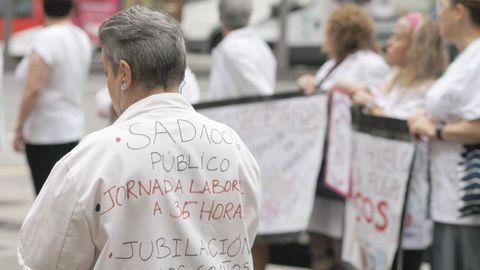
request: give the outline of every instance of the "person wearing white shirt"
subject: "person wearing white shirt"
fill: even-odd
[[[384,83],[390,72],[390,68],[384,58],[379,54],[379,50],[375,40],[373,20],[362,8],[354,5],[344,5],[333,11],[327,21],[325,43],[323,48],[331,59],[321,66],[316,75],[308,74],[302,75],[297,81],[298,87],[306,94],[312,94],[316,92],[327,92],[337,85],[345,87],[361,83],[372,89],[379,89]],[[342,240],[345,203],[343,199],[332,192],[323,184],[325,162],[326,158],[324,158],[321,171],[317,183],[317,193],[309,229],[312,234],[310,241],[313,259],[313,269],[317,270],[332,269],[336,267],[341,267],[341,244]]]
[[[22,225],[18,252],[19,262],[24,269],[47,270],[93,269],[98,270],[137,269],[252,269],[251,249],[257,230],[261,187],[259,166],[235,131],[196,112],[186,99],[179,94],[180,84],[185,75],[186,61],[185,43],[178,22],[168,14],[137,6],[117,13],[101,25],[99,32],[102,48],[102,64],[105,70],[108,87],[118,119],[112,126],[86,136],[78,146],[57,163]]]
[[[5,125],[4,110],[5,102],[4,104],[3,85],[3,77],[4,67],[3,58],[3,54],[0,54],[0,151],[4,150],[3,149],[4,144],[5,140]]]
[[[447,53],[434,20],[428,16],[420,13],[410,13],[398,19],[394,31],[394,35],[387,41],[387,59],[390,64],[395,67],[387,83],[379,94],[375,95],[364,89],[357,91],[351,91],[352,99],[355,104],[364,106],[368,112],[376,115],[406,120],[421,110],[425,110],[425,96],[434,82],[443,72],[447,64]],[[428,145],[422,141],[416,145],[415,164],[408,193],[407,208],[407,218],[404,226],[402,243],[403,253],[402,269],[409,270],[418,270],[421,266],[423,251],[429,247],[432,241],[432,222],[428,218],[428,193],[429,189],[428,172]]]
[[[441,35],[456,46],[460,53],[440,79],[436,81],[426,96],[426,112],[417,114],[408,121],[412,134],[425,138],[430,138],[430,173],[432,181],[431,198],[431,213],[434,224],[433,254],[432,269],[441,270],[480,269],[480,258],[477,253],[480,248],[480,200],[478,184],[480,180],[477,173],[480,143],[480,0],[442,0],[439,15]]]
[[[220,0],[219,5],[220,20],[222,25],[223,39],[212,52],[212,63],[210,76],[209,99],[214,100],[231,99],[249,96],[266,95],[272,95],[274,92],[276,77],[276,60],[271,50],[265,41],[260,38],[252,29],[247,26],[252,9],[252,5],[251,0]]]
[[[15,130],[14,149],[18,151],[25,151],[32,176],[36,193],[39,193],[48,175],[56,162],[76,145],[83,135],[85,123],[82,107],[83,87],[88,75],[91,59],[92,49],[91,42],[86,33],[71,22],[70,18],[73,8],[73,0],[46,0],[43,5],[46,16],[46,26],[37,33],[33,41],[31,53],[24,58],[17,68],[16,76],[24,88],[23,97]]]
[[[187,65],[185,72],[185,77],[181,84],[180,89],[180,94],[188,101],[192,104],[197,104],[200,100],[200,89],[195,75]],[[108,92],[108,87],[104,87],[99,90],[95,96],[95,108],[98,116],[109,119],[112,124],[117,118],[113,108],[112,102]]]

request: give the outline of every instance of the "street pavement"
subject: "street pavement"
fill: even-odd
[[[11,146],[14,124],[16,120],[21,96],[21,90],[15,82],[12,70],[7,70],[4,75],[3,96],[7,135],[7,140],[0,151],[0,270],[18,270],[16,251],[18,240],[18,234],[23,220],[34,200],[34,192],[29,171],[24,154],[15,153]],[[105,77],[97,59],[95,59],[91,73],[85,86],[84,99],[84,109],[86,117],[86,128],[88,133],[102,128],[108,125],[107,120],[101,119],[95,114],[93,103],[96,92],[106,84]],[[210,57],[202,55],[190,55],[188,64],[196,74],[202,92],[200,96],[204,97],[208,86],[208,73],[210,62]],[[278,91],[295,90],[295,83],[290,77],[279,81],[277,85]],[[268,270],[293,270],[298,268],[269,265]],[[293,77],[292,73],[286,76]]]

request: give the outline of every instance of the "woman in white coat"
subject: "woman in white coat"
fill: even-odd
[[[93,269],[98,270],[139,269],[252,269],[251,247],[255,238],[258,221],[261,188],[258,164],[238,135],[229,127],[198,114],[179,92],[180,84],[185,75],[186,59],[185,43],[178,22],[167,14],[136,6],[116,14],[101,25],[99,35],[102,45],[102,64],[105,70],[109,92],[119,118],[112,126],[91,134],[84,138],[77,147],[57,163],[25,220],[20,233],[19,260],[24,269],[45,270]]]
[[[210,76],[209,99],[213,100],[230,99],[248,96],[266,95],[270,95],[274,93],[276,77],[276,60],[271,50],[265,41],[258,36],[255,31],[247,26],[252,10],[252,0],[219,0],[219,9],[220,19],[222,26],[223,39],[212,52],[212,63]]]
[[[387,60],[394,68],[389,80],[379,95],[375,96],[363,87],[357,91],[350,91],[354,104],[365,106],[365,111],[377,115],[406,120],[421,110],[425,109],[425,97],[428,91],[437,78],[441,76],[447,64],[447,53],[438,31],[436,23],[428,16],[418,13],[410,13],[398,20],[395,27],[394,34],[387,42]],[[428,193],[429,189],[427,168],[428,160],[428,147],[424,142],[418,142],[414,168],[412,176],[407,204],[407,216],[404,229],[402,245],[403,253],[403,269],[408,270],[420,269],[424,250],[429,247],[432,241],[432,222],[428,218]]]
[[[327,23],[326,34],[325,50],[331,59],[322,66],[315,76],[310,74],[304,75],[297,80],[298,87],[306,94],[312,94],[318,91],[327,92],[335,85],[349,86],[360,82],[373,89],[380,89],[390,72],[389,66],[380,54],[375,40],[373,20],[362,8],[354,5],[345,5],[334,11],[330,16]],[[313,267],[317,270],[330,269],[340,263],[342,234],[345,203],[340,197],[332,197],[333,192],[329,192],[323,184],[323,165],[319,176],[317,192],[310,228],[312,233],[311,242],[313,257]]]
[[[480,195],[478,168],[480,132],[480,0],[442,0],[439,12],[440,32],[444,38],[454,44],[460,53],[450,65],[443,76],[432,86],[426,97],[426,111],[411,118],[409,122],[411,132],[417,136],[430,139],[430,173],[432,181],[431,200],[431,215],[434,222],[433,257],[432,269],[441,270],[480,269],[480,257],[477,252],[480,248]]]

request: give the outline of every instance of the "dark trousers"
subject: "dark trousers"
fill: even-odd
[[[454,225],[439,223],[434,223],[433,255],[432,270],[480,270],[480,226],[476,225]]]
[[[63,156],[72,150],[78,143],[78,141],[64,144],[38,145],[30,144],[26,144],[25,148],[27,159],[31,172],[34,184],[36,194],[38,195],[42,187],[49,175],[56,162],[60,160]]]
[[[420,269],[422,262],[424,250],[403,250],[402,266],[401,270],[420,270]],[[397,252],[391,269],[393,270],[397,270],[398,266],[398,262],[397,260],[398,256],[398,252]]]

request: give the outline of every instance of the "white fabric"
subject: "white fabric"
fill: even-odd
[[[414,249],[425,249],[432,243],[432,221],[428,219],[428,214],[427,207],[429,186],[428,183],[427,163],[428,155],[428,147],[425,143],[419,142],[416,146],[414,165],[409,191],[409,195],[407,203],[407,217],[406,224],[404,228],[402,244],[403,248],[411,250]],[[389,93],[383,93],[377,97],[376,101],[383,110],[386,116],[406,120],[418,112],[425,109],[425,97],[427,92],[435,81],[429,80],[410,87],[400,86],[397,82]]]
[[[427,92],[435,81],[431,80],[419,84],[408,88],[397,85],[399,84],[394,85],[392,89],[389,93],[385,94],[384,93],[380,94],[376,100],[378,104],[383,110],[386,116],[406,120],[411,116],[412,116],[419,111],[425,109],[425,97]]]
[[[329,71],[335,66],[336,61],[332,59],[323,64],[317,73],[315,79],[316,86],[321,83],[321,91],[328,91],[337,81],[341,80],[349,83],[356,84],[362,83],[367,84],[374,95],[377,95],[387,78],[390,72],[390,68],[382,56],[371,51],[367,50],[362,50],[350,55],[344,60],[328,75]]]
[[[309,226],[309,231],[326,235],[333,238],[338,239],[342,239],[343,235],[344,226],[345,206],[345,202],[324,197],[318,195],[315,199],[312,213]]]
[[[270,95],[274,93],[276,76],[276,60],[271,50],[266,43],[250,28],[241,28],[230,32],[224,39],[212,52],[212,64],[210,78],[209,99],[213,100],[230,99],[248,96],[263,95]]]
[[[200,99],[200,89],[195,75],[189,67],[186,67],[184,81],[180,86],[180,91],[182,96],[188,101],[192,104],[198,103]],[[100,117],[107,118],[111,119],[113,117],[112,104],[111,98],[108,91],[108,88],[105,86],[96,93],[95,98],[95,108],[97,113]]]
[[[444,75],[433,85],[432,89],[428,92],[426,100],[426,108],[431,117],[440,121],[451,122],[462,120],[468,121],[480,118],[480,39],[477,39],[466,48],[449,67]],[[443,141],[431,141],[431,155],[432,199],[432,216],[434,221],[447,224],[466,225],[480,225],[480,215],[476,215],[464,218],[460,218],[458,208],[460,200],[459,191],[459,186],[460,176],[457,167],[462,160],[461,155],[463,148],[461,144]]]
[[[4,149],[5,137],[5,119],[4,114],[5,104],[3,90],[3,75],[4,71],[3,66],[3,54],[1,54],[0,57],[0,152]],[[0,49],[2,48],[0,45]]]
[[[166,93],[148,97],[130,106],[112,126],[86,136],[77,147],[56,164],[24,222],[20,233],[19,258],[25,269],[45,270],[80,269],[110,270],[125,269],[210,269],[211,265],[218,269],[253,269],[250,249],[256,234],[259,213],[261,184],[258,164],[236,133],[225,125],[211,120],[195,112],[189,103],[178,94]]]
[[[188,101],[192,104],[197,104],[200,100],[200,88],[199,86],[195,75],[189,67],[187,67],[185,72],[184,83],[180,90],[182,97],[183,95],[186,99]]]
[[[43,28],[36,34],[32,46],[32,51],[38,54],[49,66],[49,78],[37,102],[25,122],[23,131],[23,135],[27,143],[36,144],[54,144],[65,143],[79,140],[84,134],[84,117],[82,107],[83,89],[89,70],[92,52],[92,48],[90,40],[85,32],[74,25],[65,24],[63,25],[54,25]],[[16,77],[24,88],[28,77],[29,59],[30,55],[26,55],[18,66],[16,72]]]
[[[337,81],[342,80],[352,84],[365,83],[373,92],[377,93],[387,78],[390,72],[390,68],[384,59],[378,54],[366,50],[364,51],[359,51],[349,56],[327,77],[328,72],[335,66],[335,60],[328,60],[319,70],[316,75],[315,81],[317,86],[321,81],[321,91],[328,91]],[[310,231],[323,234],[335,238],[341,238],[343,229],[344,211],[330,211],[334,208],[336,209],[345,208],[345,203],[331,199],[322,197],[320,200],[316,199],[309,227]]]

